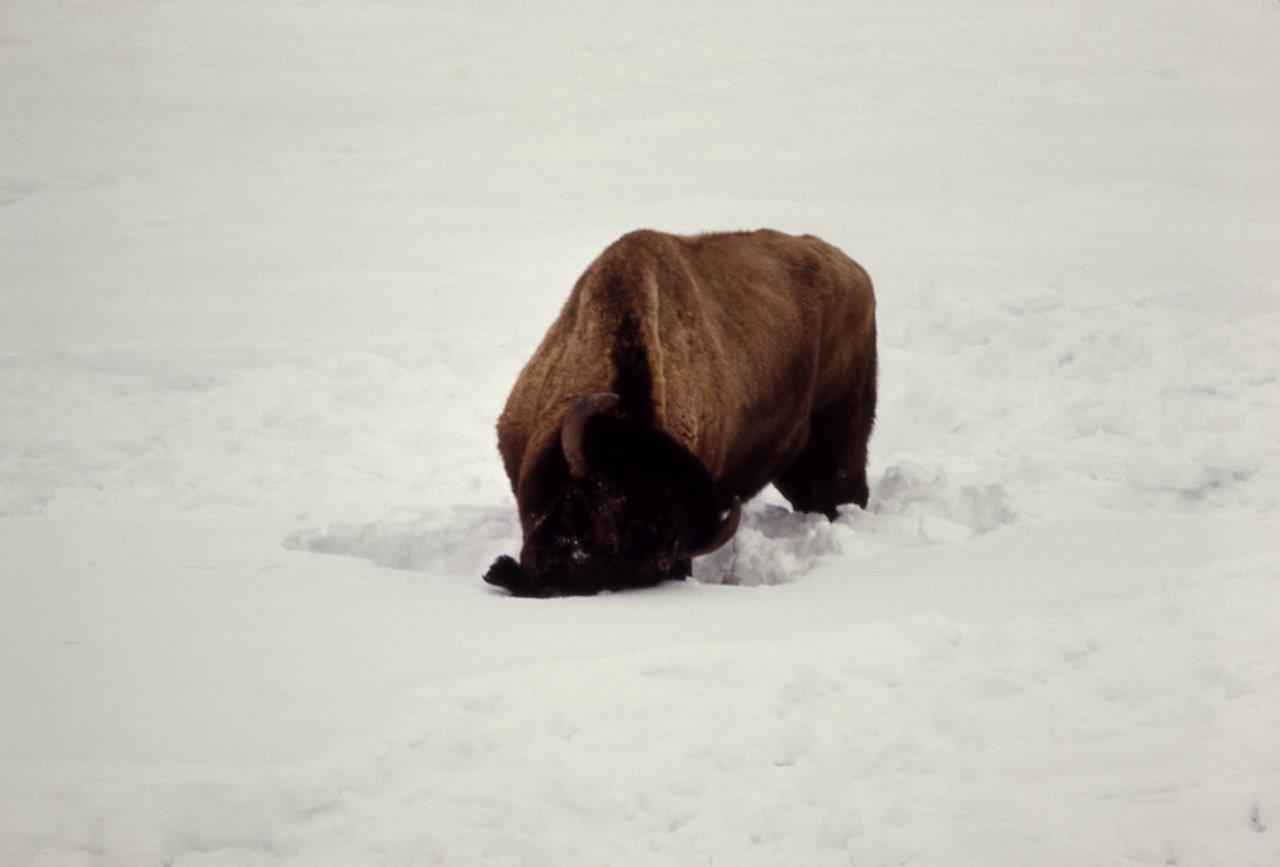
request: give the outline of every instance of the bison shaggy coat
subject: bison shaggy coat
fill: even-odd
[[[503,556],[485,578],[520,595],[555,595],[642,586],[689,574],[691,557],[725,539],[724,510],[732,510],[772,482],[796,509],[836,517],[839,504],[867,505],[866,458],[876,405],[876,334],[874,294],[868,274],[840,250],[815,237],[769,231],[679,236],[641,229],[616,240],[588,267],[517,380],[498,422],[499,449],[517,501],[524,537],[520,563]]]

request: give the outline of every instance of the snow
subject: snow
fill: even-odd
[[[525,4],[81,2],[10,1],[0,15],[0,600],[0,864],[1280,864],[1280,374],[1280,49],[1280,8],[1273,3],[873,4]],[[869,509],[826,519],[793,514],[771,489],[747,506],[734,543],[695,564],[695,581],[585,599],[520,600],[491,591],[479,578],[495,556],[518,551],[519,528],[492,427],[512,380],[583,267],[612,238],[639,225],[682,231],[768,226],[824,236],[866,265],[878,286],[882,380]]]

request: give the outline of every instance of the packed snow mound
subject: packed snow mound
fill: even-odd
[[[871,509],[881,516],[914,519],[917,523],[921,537],[928,541],[962,541],[975,533],[989,532],[1013,520],[1014,513],[1001,486],[997,484],[952,486],[941,468],[920,465],[914,462],[902,462],[889,468],[876,486]]]
[[[973,535],[988,532],[1013,521],[1014,514],[1000,485],[952,485],[941,468],[908,462],[891,466],[875,485],[867,513],[854,506],[843,507],[839,519],[829,522],[824,516],[792,512],[774,490],[763,499],[774,501],[745,511],[739,531],[725,548],[695,562],[694,577],[701,582],[746,585],[777,584],[802,576],[824,557],[834,555],[857,559],[872,558],[888,548],[964,541]]]

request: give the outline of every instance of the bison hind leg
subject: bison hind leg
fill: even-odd
[[[865,509],[870,498],[866,470],[868,444],[874,423],[876,391],[873,365],[869,382],[857,391],[856,397],[812,419],[808,442],[792,463],[772,481],[796,511],[822,513],[833,521],[838,515],[838,506],[851,503]]]

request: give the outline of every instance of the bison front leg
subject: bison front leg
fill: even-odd
[[[853,503],[864,509],[867,505],[869,496],[865,465],[866,461],[865,442],[860,447],[847,436],[842,443],[835,441],[829,429],[820,431],[815,428],[808,444],[787,469],[774,480],[775,485],[796,511],[821,513],[833,520],[838,516],[838,505]]]
[[[821,513],[833,520],[838,516],[838,505],[853,503],[865,509],[870,498],[866,472],[868,444],[874,423],[876,396],[875,367],[873,357],[869,375],[850,399],[812,419],[809,438],[804,448],[793,461],[773,482],[796,511]]]

